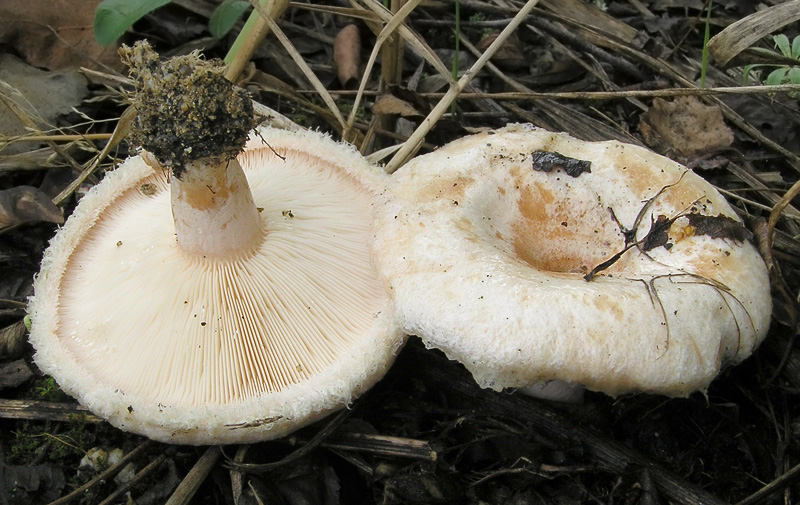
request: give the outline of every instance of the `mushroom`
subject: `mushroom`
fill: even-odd
[[[127,55],[134,62],[141,87],[136,138],[149,152],[128,159],[85,196],[47,249],[29,307],[36,364],[56,379],[62,388],[116,427],[168,443],[205,444],[246,443],[281,436],[345,406],[382,377],[403,342],[388,296],[373,264],[370,247],[373,200],[386,178],[354,149],[313,131],[291,132],[259,127],[248,139],[250,98],[222,78],[222,69],[193,55],[156,66],[157,55],[138,45]],[[239,138],[238,146],[213,144]],[[150,122],[160,126],[157,132],[147,130]]]
[[[591,143],[524,125],[515,125],[467,137],[415,159],[397,171],[385,191],[377,218],[377,246],[380,272],[392,290],[398,316],[407,331],[464,364],[481,386],[496,389],[521,387],[556,380],[613,395],[638,391],[681,397],[706,388],[722,367],[738,363],[750,355],[766,334],[772,309],[767,269],[734,210],[711,185],[682,165],[640,147],[614,142]]]

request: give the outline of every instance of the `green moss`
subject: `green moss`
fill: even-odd
[[[55,402],[60,402],[68,400],[69,396],[61,390],[56,381],[51,377],[47,376],[36,379],[34,383],[34,390],[37,400]]]
[[[47,438],[52,438],[53,442],[49,454],[50,460],[57,460],[74,456],[82,458],[95,441],[94,435],[86,429],[87,423],[83,421],[67,422],[67,430],[55,435],[51,435]]]
[[[12,433],[11,439],[6,456],[6,461],[8,464],[15,465],[29,464],[31,460],[35,457],[36,451],[41,445],[41,440],[30,436],[31,432],[30,421],[23,421],[18,424],[20,427]]]
[[[66,423],[22,421],[18,422],[18,428],[10,434],[8,441],[7,463],[17,465],[29,465],[33,461],[49,442],[47,450],[47,460],[69,465],[76,464],[83,457],[88,449],[97,444],[97,437],[94,429],[89,429],[84,416],[77,416],[73,419]],[[67,463],[63,460],[74,460]]]

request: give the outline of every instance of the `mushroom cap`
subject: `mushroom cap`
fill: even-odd
[[[266,233],[255,251],[245,251],[230,261],[187,254],[177,245],[166,172],[154,171],[137,156],[129,159],[87,194],[47,249],[29,306],[36,365],[55,377],[62,388],[116,427],[168,443],[207,444],[244,443],[279,437],[345,406],[382,377],[404,341],[394,317],[392,304],[371,260],[372,204],[386,177],[350,147],[317,133],[259,129],[238,158],[248,179]]]
[[[771,301],[767,268],[753,245],[740,237],[746,232],[732,208],[712,186],[684,166],[639,147],[615,142],[589,142],[523,125],[512,125],[500,130],[466,137],[411,161],[395,173],[384,194],[378,215],[376,255],[382,275],[391,288],[400,320],[407,331],[464,364],[481,386],[490,388],[521,387],[549,380],[561,380],[613,395],[639,390],[679,397],[706,388],[722,367],[745,359],[764,337],[770,321]],[[591,160],[589,171],[577,160]]]

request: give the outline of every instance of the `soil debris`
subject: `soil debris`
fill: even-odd
[[[145,41],[130,47],[123,47],[120,52],[124,61],[130,66],[131,74],[137,81],[137,95],[134,105],[138,113],[131,130],[131,140],[153,154],[162,165],[172,168],[175,175],[179,177],[186,163],[214,156],[229,159],[241,152],[250,132],[256,125],[250,94],[223,78],[224,67],[220,61],[202,59],[198,52],[160,62],[159,57]]]
[[[560,169],[568,175],[572,177],[577,177],[583,173],[591,173],[591,162],[586,160],[580,160],[568,157],[556,152],[540,151],[535,151],[532,155],[532,164],[533,170],[549,173],[555,170]]]

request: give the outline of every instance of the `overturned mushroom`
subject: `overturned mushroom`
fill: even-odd
[[[500,389],[558,380],[614,395],[640,390],[680,397],[706,388],[722,367],[744,360],[764,337],[770,321],[771,301],[766,267],[732,209],[711,185],[680,164],[641,148],[614,142],[590,143],[526,126],[516,125],[458,140],[401,168],[389,184],[378,219],[378,254],[381,271],[392,291],[405,330],[463,363],[482,386]]]
[[[344,406],[382,377],[402,342],[388,298],[371,261],[370,242],[373,198],[383,183],[382,175],[352,148],[313,132],[294,133],[259,128],[240,153],[251,124],[248,98],[222,79],[221,68],[193,57],[169,60],[162,67],[153,53],[138,45],[131,54],[146,101],[138,104],[140,125],[164,123],[157,132],[141,127],[135,136],[164,169],[154,169],[136,156],[111,173],[84,198],[47,250],[30,305],[35,362],[85,405],[117,427],[170,443],[211,444],[246,442],[278,437]]]

